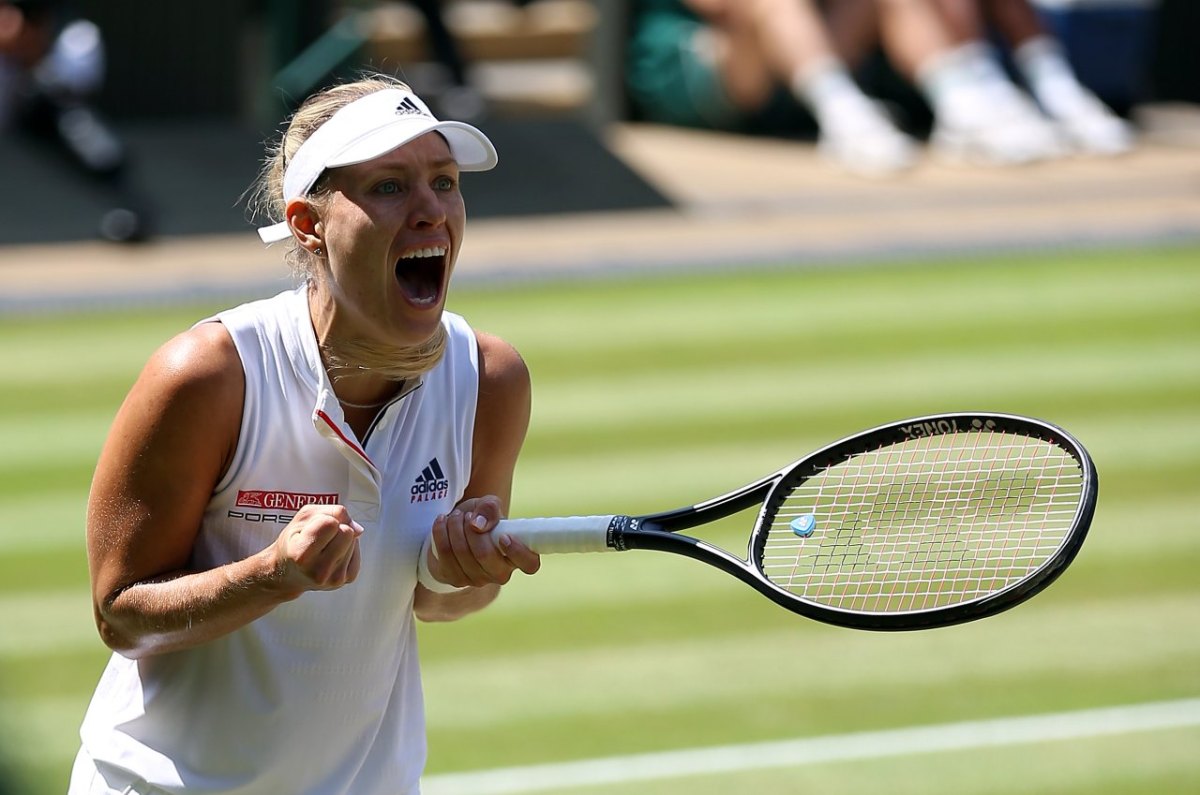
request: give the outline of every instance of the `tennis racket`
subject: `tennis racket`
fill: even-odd
[[[1033,418],[993,413],[950,413],[890,423],[847,437],[743,488],[689,507],[645,516],[611,515],[502,520],[494,531],[508,533],[539,553],[590,552],[648,549],[688,556],[735,576],[784,608],[829,624],[870,630],[909,630],[947,626],[990,616],[1026,601],[1052,583],[1072,561],[1083,542],[1094,512],[1098,481],[1094,465],[1084,447],[1063,429]],[[761,505],[745,559],[679,532]]]

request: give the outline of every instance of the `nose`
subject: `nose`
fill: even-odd
[[[415,229],[423,229],[440,226],[446,222],[447,214],[440,195],[432,186],[423,185],[411,191],[408,218],[409,226]]]

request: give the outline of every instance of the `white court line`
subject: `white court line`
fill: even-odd
[[[962,750],[1200,726],[1200,698],[1021,717],[835,735],[791,740],[657,753],[429,776],[422,783],[422,795],[499,795],[540,792],[573,787],[658,780],[697,775],[709,775],[837,761],[878,758],[932,752]]]

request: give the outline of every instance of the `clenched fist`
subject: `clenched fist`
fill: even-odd
[[[351,518],[345,507],[340,505],[306,505],[300,509],[292,520],[283,530],[274,543],[278,571],[284,587],[298,591],[321,590],[335,590],[357,579],[361,563],[359,541],[363,528]]]

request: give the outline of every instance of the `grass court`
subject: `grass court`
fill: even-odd
[[[643,513],[698,502],[749,482],[839,437],[884,422],[932,412],[976,409],[1028,414],[1065,426],[1090,449],[1100,473],[1097,519],[1076,563],[1040,597],[999,617],[929,633],[876,634],[816,625],[776,607],[730,577],[691,561],[653,553],[545,558],[540,575],[516,580],[492,609],[460,623],[421,628],[432,774],[1200,698],[1200,542],[1196,535],[1200,463],[1200,246],[1181,245],[1104,251],[1066,251],[788,269],[741,265],[719,273],[490,285],[458,284],[449,307],[521,349],[535,380],[533,422],[515,486],[512,514]],[[0,753],[21,795],[63,793],[82,715],[107,655],[92,626],[82,535],[89,478],[108,424],[144,360],[156,346],[218,305],[0,319],[6,386],[0,393]],[[553,790],[572,795],[739,793],[940,793],[1170,794],[1200,791],[1199,720],[1188,726],[1115,735],[590,786]],[[726,519],[710,538],[739,552],[753,517]]]

